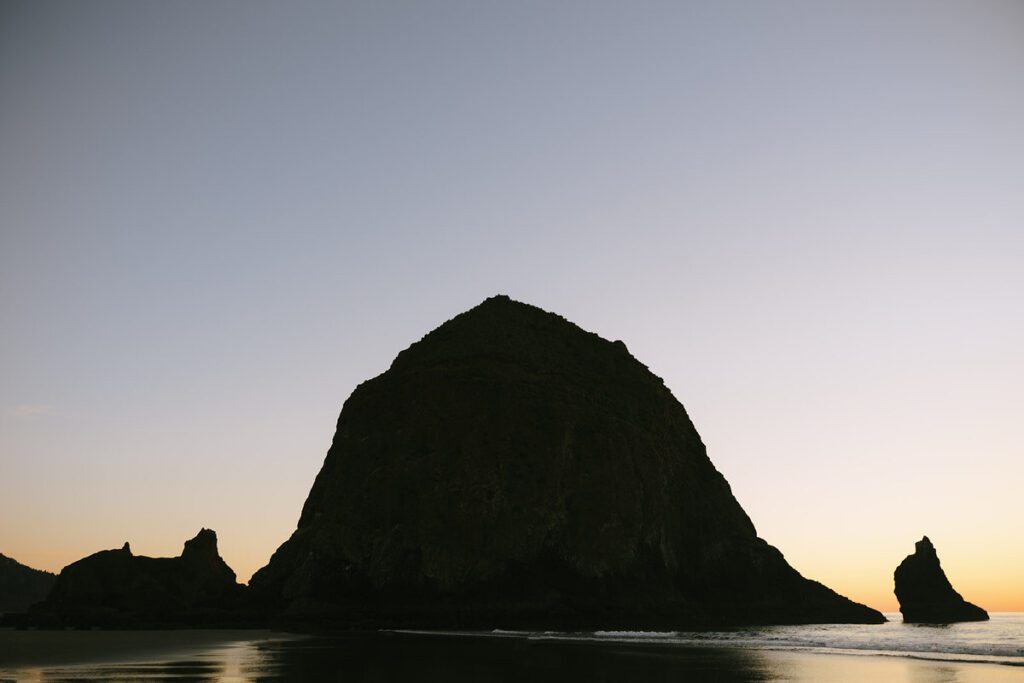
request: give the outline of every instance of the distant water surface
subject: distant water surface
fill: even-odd
[[[491,632],[496,635],[506,634],[538,639],[546,638],[628,643],[640,643],[693,647],[714,646],[822,653],[869,654],[945,661],[978,662],[1024,666],[1024,612],[1012,613],[993,613],[988,622],[969,622],[945,625],[904,624],[899,613],[886,614],[888,622],[882,625],[854,625],[840,624],[751,628],[714,632],[653,632],[601,631],[583,634]]]
[[[555,683],[618,681],[723,681],[729,683],[768,681],[848,683],[871,680],[922,683],[1024,682],[1024,613],[993,614],[990,622],[936,626],[903,625],[895,614],[889,624],[872,626],[838,625],[757,628],[708,633],[680,632],[666,633],[632,632],[564,633],[545,632],[429,633],[389,632],[308,637],[255,631],[165,631],[161,632],[61,631],[0,631],[0,681],[64,682],[103,681],[190,681],[214,683],[268,681],[402,681],[458,683],[498,682]]]

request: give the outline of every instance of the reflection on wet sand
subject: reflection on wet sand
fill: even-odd
[[[761,680],[801,683],[853,683],[865,681],[884,681],[888,683],[1024,683],[1024,668],[1004,665],[970,662],[948,662],[897,656],[807,653],[788,651],[762,651],[755,651],[760,663]]]
[[[529,681],[533,683],[608,680],[659,680],[684,674],[687,680],[713,680],[729,682],[763,681],[756,660],[748,651],[719,649],[643,649],[628,645],[539,642],[516,638],[457,638],[391,634],[381,637],[363,638],[317,639],[284,644],[267,644],[261,649],[275,652],[268,658],[277,668],[270,675],[285,680],[336,679],[355,676],[355,680],[368,681],[411,680],[448,683],[483,681],[496,683]],[[252,680],[264,680],[255,675]]]
[[[49,683],[94,680],[117,681],[189,681],[215,683],[271,681],[321,681],[340,680],[367,683],[405,680],[430,683],[556,683],[630,680],[655,681],[717,681],[728,683],[771,681],[841,683],[880,680],[902,683],[1004,683],[1024,681],[1023,668],[985,664],[929,661],[900,657],[865,656],[726,648],[711,648],[540,640],[511,637],[456,637],[389,633],[297,638],[267,634],[227,638],[211,632],[186,638],[164,634],[121,634],[146,651],[126,651],[124,642],[108,655],[93,649],[93,663],[66,661],[12,668],[0,659],[0,679]],[[44,644],[48,636],[69,641],[77,634],[38,632],[31,637]],[[116,632],[94,640],[96,647],[118,642]],[[173,639],[174,651],[160,655],[163,636]],[[191,652],[180,652],[183,643],[191,643]]]

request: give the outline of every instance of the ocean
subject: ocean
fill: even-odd
[[[305,636],[259,631],[0,631],[0,681],[52,682],[113,681],[200,681],[206,683],[273,681],[418,681],[453,683],[553,683],[617,681],[725,681],[731,683],[764,681],[852,683],[856,681],[902,681],[916,683],[1024,682],[1024,613],[993,613],[991,621],[940,626],[904,625],[897,613],[884,625],[828,625],[749,628],[715,632],[421,632],[390,632]]]
[[[1024,667],[1024,612],[1010,613],[992,613],[990,621],[938,625],[904,624],[899,613],[886,613],[888,623],[881,625],[845,625],[778,626],[713,632],[642,632],[608,631],[583,634],[492,632],[496,635],[505,634],[516,637],[585,640],[590,642],[654,644],[683,647],[732,647],[836,654],[873,655],[962,662],[981,662]]]

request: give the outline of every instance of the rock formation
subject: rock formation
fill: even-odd
[[[954,590],[941,567],[936,551],[929,538],[925,536],[915,544],[915,552],[904,559],[894,572],[895,591],[905,623],[944,623],[988,620],[989,616],[985,610],[964,600],[960,594]]]
[[[23,612],[31,605],[43,600],[50,590],[56,578],[54,574],[25,566],[10,558],[0,554],[0,613]]]
[[[68,565],[60,572],[46,601],[33,610],[39,615],[52,615],[65,622],[80,625],[133,625],[143,622],[166,624],[175,622],[198,623],[214,620],[236,607],[242,588],[236,581],[235,574],[218,554],[216,533],[203,528],[194,538],[186,542],[181,556],[172,558],[155,558],[134,555],[126,542],[121,549],[101,551]]]
[[[456,317],[398,355],[387,372],[358,386],[343,407],[332,444],[301,513],[297,529],[249,583],[257,597],[295,617],[351,625],[614,627],[632,628],[749,623],[883,622],[883,615],[804,578],[787,564],[781,553],[760,538],[723,477],[712,464],[685,410],[660,380],[630,354],[622,341],[609,342],[553,314],[499,295]]]

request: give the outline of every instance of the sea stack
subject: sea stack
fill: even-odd
[[[847,599],[790,568],[780,552],[757,536],[754,526],[711,461],[684,408],[658,378],[628,352],[625,343],[608,341],[540,308],[496,296],[445,323],[398,355],[386,372],[358,386],[343,406],[331,447],[302,510],[297,529],[249,583],[255,596],[295,619],[342,625],[430,627],[539,628],[679,628],[683,626],[768,623],[884,622],[881,613]]]
[[[219,555],[215,531],[202,528],[194,538],[186,542],[181,556],[170,558],[156,558],[134,555],[127,541],[120,549],[101,551],[70,564],[60,572],[47,599],[32,611],[38,616],[49,616],[69,625],[130,626],[146,623],[165,625],[176,623],[200,625],[216,622],[237,607],[243,587],[237,584],[235,574]]]
[[[915,546],[915,552],[904,559],[894,572],[895,591],[905,623],[946,623],[989,620],[989,616],[985,610],[964,600],[953,588],[941,567],[935,548],[928,537],[924,536]]]

